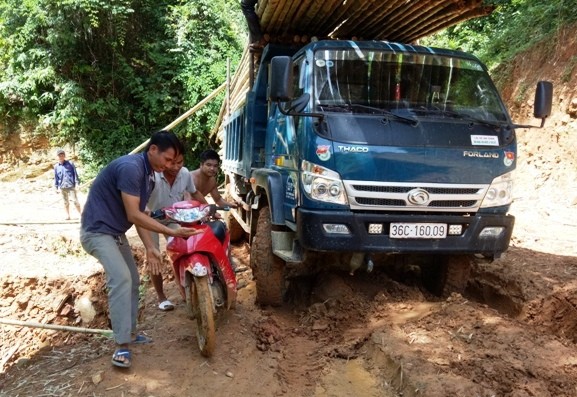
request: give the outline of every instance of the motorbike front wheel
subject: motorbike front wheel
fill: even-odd
[[[210,357],[214,351],[216,343],[216,328],[208,275],[203,277],[191,277],[188,287],[191,291],[186,297],[190,296],[191,302],[187,302],[191,308],[197,323],[196,332],[198,344],[201,354],[206,357]]]

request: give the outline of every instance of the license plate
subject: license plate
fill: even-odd
[[[439,223],[391,223],[390,226],[389,237],[399,239],[408,238],[425,239],[446,238],[447,234],[447,224]]]

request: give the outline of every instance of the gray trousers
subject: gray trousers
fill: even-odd
[[[160,242],[159,233],[153,232],[151,232],[152,237],[152,241],[154,245],[154,247],[158,250],[160,250]],[[160,222],[165,225],[174,230],[178,228],[179,224],[178,223],[170,222],[164,222]],[[166,241],[167,241],[169,236],[165,235],[163,235]]]
[[[136,327],[138,312],[140,276],[132,254],[131,248],[125,235],[117,237],[107,234],[87,232],[81,229],[80,234],[80,241],[85,251],[99,260],[105,271],[107,280],[109,311],[115,340],[117,344],[126,344],[131,342],[132,334],[136,332]]]

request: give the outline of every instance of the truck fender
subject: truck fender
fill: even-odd
[[[253,171],[252,176],[255,180],[253,187],[254,192],[258,196],[262,194],[262,190],[264,190],[266,195],[271,214],[271,223],[275,225],[284,225],[283,202],[284,199],[282,178],[279,172],[267,169],[257,169]]]

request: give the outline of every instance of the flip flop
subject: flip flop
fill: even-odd
[[[153,341],[153,339],[143,334],[138,334],[132,341],[131,343],[134,344],[145,344],[152,343]]]
[[[122,348],[123,349],[117,349],[114,353],[112,357],[112,364],[115,366],[123,368],[129,368],[131,365],[131,354],[130,350]],[[119,360],[122,356],[123,360]]]
[[[162,311],[170,311],[174,310],[174,305],[169,300],[165,300],[158,305],[158,308]]]

